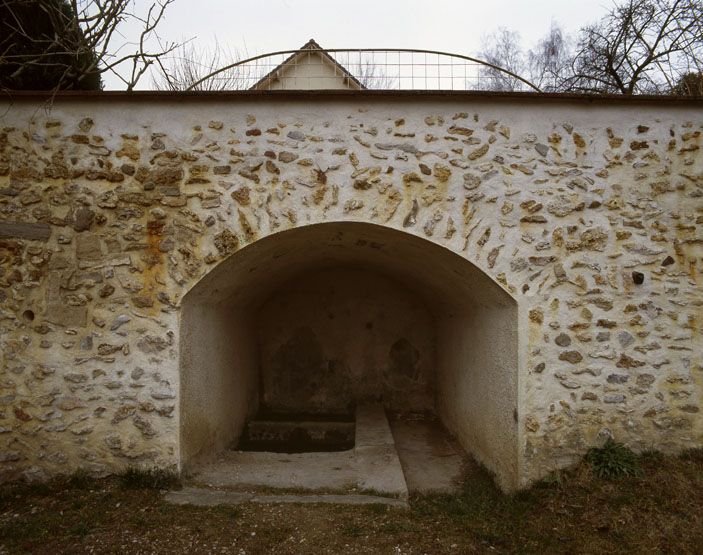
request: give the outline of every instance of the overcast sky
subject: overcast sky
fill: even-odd
[[[232,50],[246,51],[252,55],[278,50],[296,49],[313,37],[324,48],[420,48],[474,55],[480,50],[483,37],[501,26],[516,30],[521,34],[525,46],[529,47],[545,33],[553,19],[571,33],[601,17],[613,3],[608,0],[448,0],[176,0],[168,9],[159,33],[167,40],[178,41],[192,39],[196,45],[213,46],[215,39]],[[121,81],[105,74],[105,89],[123,89]],[[137,12],[144,12],[152,0],[135,0]],[[151,88],[151,78],[140,81],[138,88]]]

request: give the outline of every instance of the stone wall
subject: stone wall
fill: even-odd
[[[47,114],[38,98],[20,97],[0,107],[0,350],[0,476],[38,478],[80,467],[105,473],[136,462],[169,466],[180,465],[179,359],[184,333],[179,326],[182,299],[200,280],[235,252],[279,231],[325,222],[348,221],[370,222],[423,238],[458,254],[488,276],[518,303],[518,406],[499,409],[518,424],[515,485],[521,485],[574,460],[608,433],[636,449],[679,450],[703,444],[701,343],[703,176],[701,103],[653,102],[418,94],[393,97],[368,93],[308,96],[304,94],[207,96],[145,95],[59,96]]]

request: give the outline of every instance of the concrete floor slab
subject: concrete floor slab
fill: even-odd
[[[392,446],[379,446],[357,447],[355,451],[355,458],[357,466],[357,486],[362,490],[377,492],[404,499],[408,498],[408,490],[400,461],[396,449]]]
[[[399,499],[407,499],[408,491],[400,461],[394,445],[393,436],[383,407],[379,405],[366,405],[357,409],[355,449],[336,452],[282,453],[251,451],[229,451],[221,453],[216,461],[201,466],[193,475],[192,484],[200,486],[235,489],[262,488],[300,489],[314,491],[324,490],[338,492],[364,490]]]
[[[353,451],[302,453],[291,454],[283,453],[229,451],[221,454],[217,461],[203,466],[194,475],[194,483],[217,487],[252,487],[261,486],[277,488],[298,488],[310,490],[345,490],[355,487],[357,483],[357,469]]]
[[[412,493],[424,493],[437,492],[450,493],[459,490],[465,473],[472,463],[472,461],[457,442],[446,430],[439,421],[428,419],[411,420],[397,416],[390,419],[390,425],[408,489]]]

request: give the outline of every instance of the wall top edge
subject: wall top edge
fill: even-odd
[[[534,103],[545,102],[561,102],[595,104],[639,104],[643,103],[665,105],[703,105],[703,97],[668,95],[596,95],[564,93],[510,92],[486,91],[397,90],[321,90],[309,91],[305,90],[239,91],[121,91],[112,90],[108,91],[61,91],[54,93],[47,91],[3,91],[0,95],[0,102],[9,102],[27,100],[57,101],[66,100],[136,100],[201,101],[226,99],[235,100],[288,99],[292,100],[309,99],[360,99],[364,100],[383,99],[420,99],[435,100],[440,99],[486,101],[517,101]]]

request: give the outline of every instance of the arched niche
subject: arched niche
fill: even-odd
[[[389,405],[406,402],[411,409],[428,403],[465,449],[495,474],[500,486],[510,490],[518,485],[518,308],[515,300],[479,268],[455,252],[412,234],[373,224],[357,222],[336,222],[308,225],[270,235],[240,249],[211,270],[183,297],[180,329],[180,454],[184,468],[210,457],[237,440],[247,419],[265,404],[290,404],[290,409],[336,409],[370,395]]]

